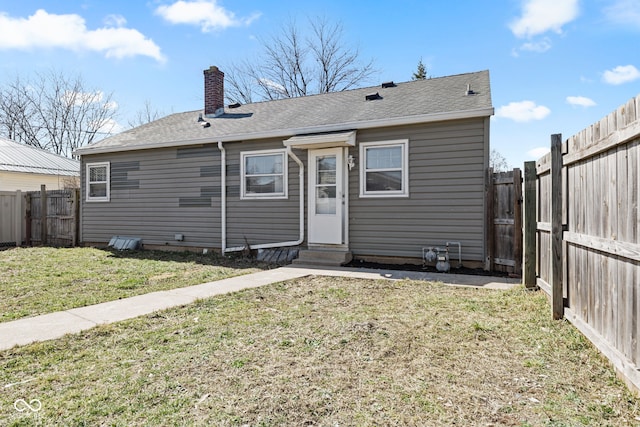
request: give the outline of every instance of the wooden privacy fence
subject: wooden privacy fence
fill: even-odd
[[[0,191],[0,246],[21,246],[25,235],[25,225],[24,221],[26,204],[25,203],[25,194],[20,191],[10,192],[4,191]]]
[[[551,153],[536,162],[526,162],[525,167],[525,256],[524,281],[527,286],[538,286],[550,295],[554,319],[566,317],[606,355],[630,386],[640,390],[640,323],[640,256],[638,203],[640,199],[640,95],[611,114],[562,143],[561,135],[552,135]]]
[[[43,185],[41,191],[21,192],[0,192],[0,246],[40,245],[63,246],[77,246],[78,240],[79,189],[55,190],[47,191]]]
[[[63,246],[76,246],[78,241],[79,189],[56,190],[46,191],[43,185],[41,192],[28,192],[26,202],[27,244],[38,245]]]

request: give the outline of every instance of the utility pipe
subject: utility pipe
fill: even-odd
[[[286,154],[290,157],[299,165],[299,195],[300,199],[299,208],[300,213],[299,230],[299,239],[294,241],[290,241],[270,243],[251,245],[250,244],[249,249],[264,249],[278,247],[282,247],[297,246],[303,243],[305,231],[304,226],[304,164],[292,151],[291,147],[286,147]],[[245,246],[239,247],[226,248],[226,215],[223,214],[222,232],[223,236],[223,254],[227,252],[235,252],[247,249]],[[222,195],[223,199],[223,206],[226,195],[223,187]],[[225,169],[223,165],[221,169],[223,174]],[[221,146],[221,142],[218,143],[219,149]],[[222,180],[224,184],[224,177]]]
[[[223,146],[222,141],[218,141],[218,147],[221,153],[221,157],[220,161],[221,165],[221,251],[223,255],[226,251],[226,150]]]

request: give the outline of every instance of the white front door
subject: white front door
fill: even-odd
[[[329,148],[327,149],[309,150],[308,155],[309,172],[308,211],[308,244],[344,244],[344,236],[343,214],[344,210],[344,159],[343,148]]]

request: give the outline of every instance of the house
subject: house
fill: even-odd
[[[216,250],[225,252],[275,247],[302,246],[312,258],[333,250],[343,262],[352,258],[380,262],[421,262],[424,247],[444,247],[446,242],[459,242],[465,266],[484,266],[486,254],[485,198],[484,193],[489,154],[489,120],[493,112],[488,71],[399,83],[387,82],[379,86],[326,94],[246,104],[224,105],[224,73],[214,66],[204,71],[204,109],[174,114],[79,149],[82,176],[81,239],[86,245],[104,245],[115,235],[140,237],[147,248],[171,247]]]
[[[0,136],[0,191],[35,191],[41,189],[41,185],[45,185],[48,190],[58,190],[70,187],[77,187],[80,174],[80,162],[75,160],[60,156],[38,148],[18,143]]]

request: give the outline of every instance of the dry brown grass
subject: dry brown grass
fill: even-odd
[[[151,292],[198,284],[257,271],[266,267],[242,258],[229,258],[211,254],[205,255],[189,252],[133,251],[114,251],[79,247],[73,248],[26,247],[0,250],[0,322],[38,315],[120,299]]]
[[[18,398],[39,398],[43,407],[38,416],[45,425],[60,425],[381,426],[515,426],[638,425],[640,417],[639,401],[624,388],[604,359],[569,323],[550,320],[548,303],[543,295],[519,289],[506,292],[452,287],[417,281],[374,281],[321,277],[312,277],[227,295],[61,339],[0,353],[0,386],[32,378],[30,382],[6,388],[0,396],[0,424],[27,425],[29,415],[16,413],[11,404]]]

